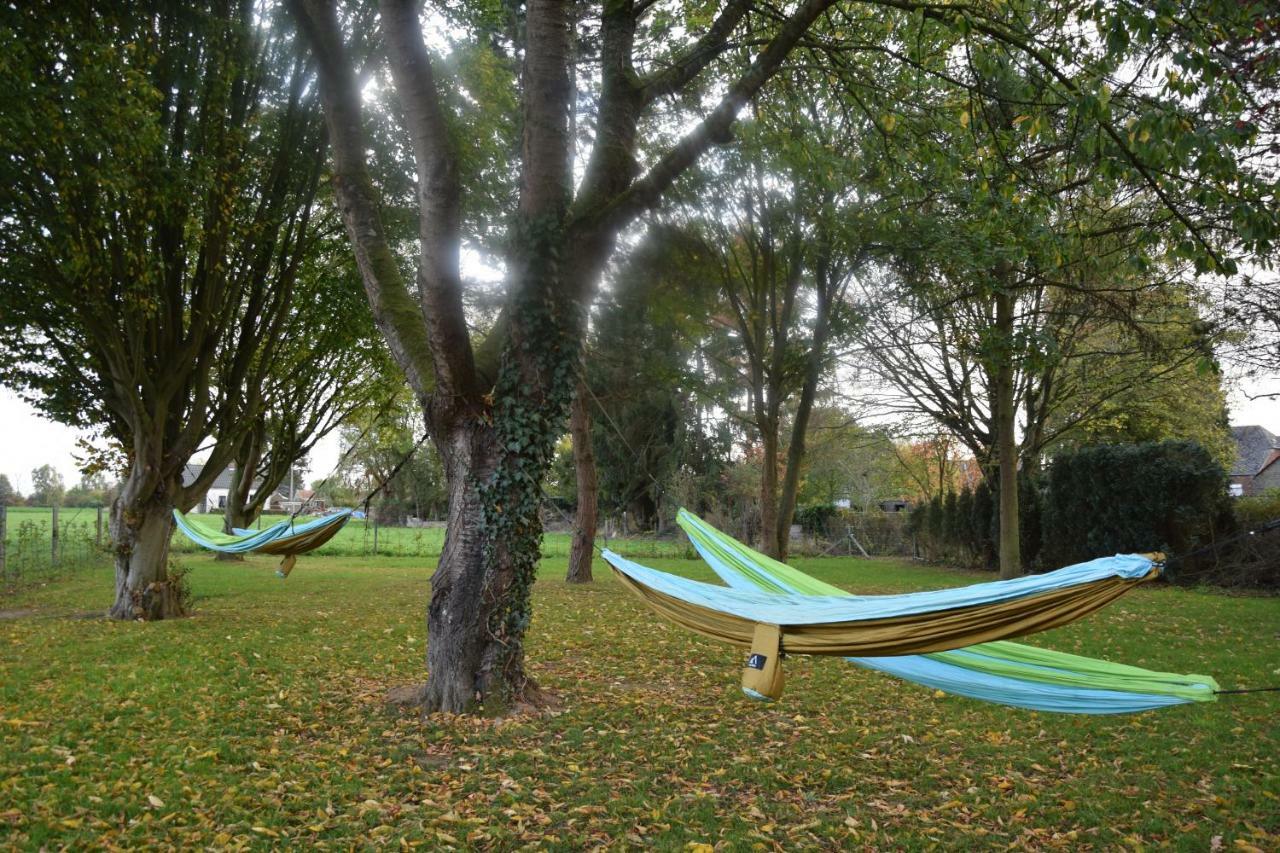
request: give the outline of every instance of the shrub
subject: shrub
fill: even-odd
[[[1043,561],[1051,566],[1062,566],[1116,553],[1163,551],[1174,556],[1190,551],[1231,526],[1226,473],[1202,446],[1192,441],[1167,441],[1159,443],[1096,446],[1062,454],[1054,459],[1047,474],[1042,520]]]

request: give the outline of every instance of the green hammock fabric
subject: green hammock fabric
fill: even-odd
[[[284,520],[260,531],[248,531],[235,535],[207,529],[175,509],[174,514],[175,523],[186,536],[201,547],[221,553],[263,553],[288,556],[295,556],[318,548],[334,536],[351,517],[351,510],[345,510],[302,523]]]
[[[1218,684],[1208,676],[1164,673],[1007,641],[993,641],[956,650],[919,655],[849,659],[855,663],[962,695],[1024,707],[1080,713],[1122,713],[1187,702],[1215,701]],[[728,584],[742,588],[753,588],[781,594],[845,596],[849,593],[757,552],[682,509],[677,520],[701,555]]]

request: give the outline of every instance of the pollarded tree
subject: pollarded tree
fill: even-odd
[[[179,614],[180,602],[166,581],[173,508],[189,509],[232,458],[242,436],[262,415],[262,390],[269,381],[300,264],[311,246],[311,224],[324,154],[322,118],[309,90],[306,63],[280,30],[269,27],[273,9],[256,3],[210,0],[191,4],[24,3],[0,9],[0,45],[9,86],[21,93],[0,106],[0,380],[26,390],[43,413],[71,425],[96,427],[124,449],[128,470],[112,508],[111,531],[117,572],[113,617],[155,619]],[[184,465],[206,441],[209,457],[202,476],[183,484]]]
[[[1111,82],[1098,72],[1164,49],[1163,35],[1180,22],[1123,3],[1057,7],[1037,17],[1032,32],[1021,8],[954,6],[906,0],[837,4],[832,0],[804,0],[782,8],[730,0],[710,11],[660,0],[623,0],[585,7],[562,0],[534,0],[502,9],[502,13],[464,7],[452,21],[521,71],[458,103],[440,92],[440,62],[428,51],[415,1],[381,0],[382,41],[417,166],[420,238],[416,299],[387,240],[370,171],[355,64],[332,0],[293,0],[292,5],[318,66],[333,156],[333,181],[375,317],[422,405],[450,485],[447,543],[433,579],[429,616],[428,681],[420,697],[425,708],[460,711],[534,694],[523,665],[523,636],[531,618],[530,593],[538,558],[540,485],[563,429],[579,357],[583,309],[620,231],[651,205],[712,145],[729,142],[736,114],[780,68],[816,20],[830,14],[830,37],[804,44],[816,57],[842,52],[869,65],[902,60],[903,48],[943,30],[1001,43],[1043,65],[1078,108],[1079,120],[1119,142],[1097,152],[1121,171],[1141,171],[1162,188],[1184,180],[1164,167],[1171,158],[1212,174],[1211,194],[1232,195],[1253,227],[1253,244],[1271,239],[1275,218],[1222,158],[1194,160],[1230,139],[1175,134],[1192,142],[1150,170],[1098,99]],[[492,194],[510,223],[503,249],[505,307],[481,346],[473,346],[464,305],[461,248],[480,187],[493,189],[492,175],[511,176],[508,195]],[[471,104],[511,103],[521,113],[520,145],[493,169],[477,168],[465,120]],[[1234,85],[1197,61],[1212,52],[1210,29],[1193,40],[1189,76],[1214,97]],[[1175,128],[1191,112],[1174,99],[1146,98],[1147,114]],[[1237,4],[1214,0],[1215,27],[1243,30],[1251,22]],[[575,126],[582,101],[591,145],[575,181]],[[576,31],[591,35],[593,74],[575,75]],[[1138,28],[1124,44],[1101,45],[1091,35],[1099,17],[1108,30]],[[1195,252],[1205,236],[1188,227],[1181,234]],[[743,53],[755,53],[741,74]]]
[[[224,531],[248,527],[257,519],[268,499],[316,444],[362,410],[381,411],[390,405],[400,386],[359,287],[357,275],[338,233],[316,238],[321,245],[303,260],[295,285],[293,307],[279,332],[271,369],[261,390],[261,415],[242,436],[234,456],[235,467],[224,518]],[[333,221],[335,233],[341,228]]]

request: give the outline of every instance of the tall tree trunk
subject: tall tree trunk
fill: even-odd
[[[115,557],[115,600],[109,612],[111,618],[123,620],[142,619],[149,621],[184,616],[182,597],[168,575],[168,561],[173,505],[162,486],[157,486],[141,467],[141,463],[136,463],[112,506],[110,528]]]
[[[236,528],[248,528],[253,520],[246,511],[249,500],[249,494],[252,484],[252,474],[246,479],[241,462],[238,461],[233,471],[224,509],[223,532],[234,536]],[[219,561],[244,561],[244,556],[240,554],[224,553],[217,553],[214,558]]]
[[[485,511],[478,484],[489,481],[497,464],[498,450],[494,429],[478,421],[456,429],[436,442],[446,469],[449,494],[447,525],[441,557],[431,580],[431,598],[428,612],[427,679],[420,698],[425,709],[462,712],[482,705],[496,682],[501,681],[500,649],[496,649],[488,627],[502,599],[498,571],[486,571]]]
[[[598,512],[598,485],[591,433],[591,422],[585,380],[579,378],[571,410],[570,419],[577,488],[577,506],[574,530],[566,581],[570,583],[588,583],[592,581],[592,564]]]
[[[760,517],[762,549],[769,556],[779,559],[778,514],[778,433],[777,422],[766,419],[760,423],[763,455],[762,463],[760,497]]]
[[[779,504],[777,522],[777,559],[785,562],[789,552],[790,532],[796,507],[800,474],[805,452],[807,428],[814,402],[823,364],[833,302],[843,294],[842,289],[838,295],[830,279],[830,256],[823,252],[815,263],[818,303],[813,336],[807,358],[805,375],[792,427],[791,437],[788,447],[786,467]]]
[[[1014,578],[1022,573],[1018,505],[1016,418],[1014,391],[1013,338],[1014,334],[1013,295],[1007,289],[996,292],[996,330],[999,341],[999,360],[996,371],[995,412],[999,483],[999,562],[1001,578]]]

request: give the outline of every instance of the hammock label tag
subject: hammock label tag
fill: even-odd
[[[757,670],[762,670],[765,668],[768,658],[766,655],[755,653],[749,656],[746,666],[749,668]]]

